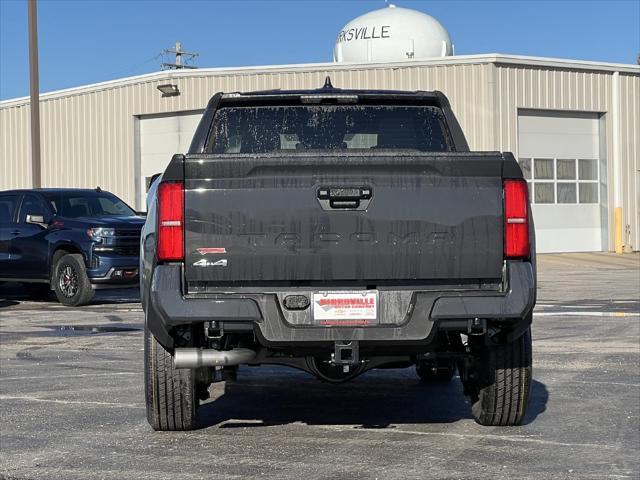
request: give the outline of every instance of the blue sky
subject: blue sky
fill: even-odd
[[[162,50],[180,39],[185,49],[201,53],[195,64],[202,67],[236,66],[322,62],[331,61],[333,42],[341,27],[351,19],[370,10],[384,7],[384,1],[216,1],[78,1],[39,0],[40,87],[42,92],[157,71],[162,60],[153,58]],[[435,17],[448,29],[455,45],[456,54],[505,53],[627,63],[634,63],[640,49],[640,0],[499,1],[463,0],[431,1],[398,1],[397,6],[417,9]],[[0,99],[29,95],[27,18],[26,0],[0,0]]]

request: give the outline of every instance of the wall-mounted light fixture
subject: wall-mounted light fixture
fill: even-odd
[[[158,87],[156,88],[162,93],[162,97],[165,97],[176,96],[180,95],[180,91],[177,85],[175,84],[164,84],[156,86]]]

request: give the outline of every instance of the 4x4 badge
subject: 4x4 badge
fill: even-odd
[[[203,267],[218,266],[227,267],[227,259],[223,259],[213,262],[205,259],[201,259],[193,263],[193,266],[198,267]]]

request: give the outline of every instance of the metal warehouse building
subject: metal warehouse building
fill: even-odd
[[[216,91],[319,88],[329,74],[335,87],[420,90],[440,90],[448,96],[473,150],[514,151],[530,182],[539,251],[545,252],[614,250],[615,212],[622,216],[622,242],[626,250],[640,249],[640,66],[489,54],[444,57],[431,60],[365,64],[339,63],[165,71],[49,93],[41,96],[42,161],[42,186],[94,187],[98,185],[115,193],[140,210],[144,207],[146,179],[164,168],[173,153],[186,152],[203,108]],[[0,189],[31,187],[28,97],[0,102],[1,154]],[[163,97],[157,86],[167,84],[175,85],[180,94]]]

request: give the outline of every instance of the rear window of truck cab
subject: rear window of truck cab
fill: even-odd
[[[402,150],[425,152],[444,152],[452,150],[443,114],[440,108],[428,106],[351,105],[290,105],[286,106],[243,106],[223,107],[216,111],[206,152],[217,154],[254,154],[303,151]]]

